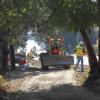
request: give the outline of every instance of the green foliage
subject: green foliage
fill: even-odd
[[[12,43],[19,43],[23,38],[23,36],[25,41],[26,39],[26,33],[31,30],[33,35],[41,36],[43,37],[48,36],[48,33],[53,33],[54,31],[59,29],[59,30],[63,31],[67,30],[74,31],[79,31],[81,27],[82,28],[88,29],[96,23],[98,22],[97,13],[97,3],[90,0],[1,0],[0,3],[1,10],[0,13],[0,30],[2,30],[3,39],[9,42],[9,44]]]
[[[49,10],[50,8],[52,12],[52,16],[50,21],[54,24],[52,25],[55,25],[59,27],[63,27],[68,29],[66,30],[74,30],[79,31],[80,28],[84,28],[87,29],[94,25],[95,22],[96,24],[97,15],[96,17],[97,11],[97,7],[96,3],[91,1],[92,0],[49,0],[51,1],[46,0],[48,3]]]
[[[3,40],[8,41],[9,44],[14,43],[18,43],[18,41],[22,40],[22,38],[23,36],[25,41],[26,38],[26,33],[30,30],[34,31],[33,32],[37,31],[36,33],[36,34],[39,33],[44,32],[44,30],[48,31],[48,28],[46,29],[47,24],[41,24],[47,20],[49,15],[49,14],[45,5],[44,0],[1,0],[0,3],[1,1],[0,5],[1,9],[0,14],[0,29],[2,33],[2,34],[0,33],[2,36]],[[35,28],[36,26],[37,28],[37,29],[36,31]]]
[[[14,41],[15,40],[17,39],[18,35],[19,35],[22,28],[21,25],[22,27],[21,18],[20,19],[19,14],[17,10],[19,9],[15,9],[12,2],[10,1],[12,0],[8,0],[3,2],[3,0],[2,0],[1,5],[0,5],[2,9],[1,10],[0,24],[0,28],[3,40],[3,41],[7,41],[10,45],[11,42],[11,45]]]

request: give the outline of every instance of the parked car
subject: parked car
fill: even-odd
[[[15,55],[15,64],[18,64],[20,69],[20,70],[24,71],[29,68],[29,65],[27,60],[26,57],[21,56],[17,55]]]
[[[20,64],[18,65],[26,64],[27,60],[25,55],[17,54],[15,54],[15,64]]]

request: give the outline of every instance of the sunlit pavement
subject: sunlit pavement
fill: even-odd
[[[86,54],[83,58],[83,64],[85,65],[89,65],[88,60],[88,56]],[[74,56],[74,64],[76,64],[77,58],[76,60],[76,55],[75,54],[71,55]]]
[[[89,65],[88,58],[88,56],[86,54],[83,58],[83,64],[85,65]],[[76,64],[76,55],[74,54],[71,55],[74,56],[74,64]],[[97,57],[98,59],[98,56]]]

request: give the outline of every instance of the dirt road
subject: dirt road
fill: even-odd
[[[18,70],[13,72],[8,72],[8,78],[9,86],[8,93],[13,93],[14,95],[14,100],[100,100],[100,96],[92,92],[87,89],[77,85],[77,81],[75,77],[75,71],[72,69],[65,70],[63,69],[56,69],[47,71],[43,71],[38,67],[39,68],[34,67],[33,69],[29,70],[23,72]]]

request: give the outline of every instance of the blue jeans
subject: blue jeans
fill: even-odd
[[[77,56],[77,60],[76,67],[76,69],[81,61],[81,72],[85,71],[84,70],[83,65],[83,56]]]

